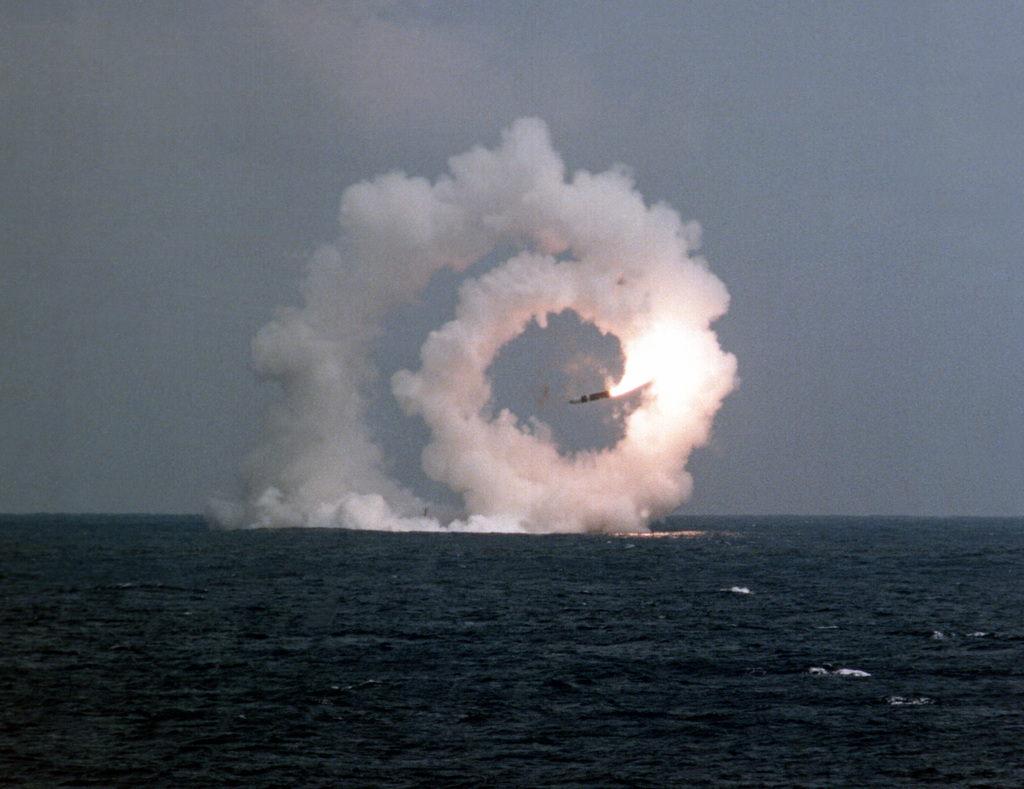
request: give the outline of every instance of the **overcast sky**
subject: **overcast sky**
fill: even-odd
[[[240,462],[260,441],[260,412],[271,393],[249,373],[250,341],[277,306],[297,303],[304,264],[318,244],[336,238],[339,197],[349,184],[395,168],[436,179],[449,158],[476,144],[497,145],[501,129],[520,116],[542,117],[569,169],[600,171],[624,162],[648,202],[665,201],[703,226],[703,256],[732,294],[730,312],[716,324],[723,349],[737,355],[742,382],[717,416],[712,444],[690,460],[696,490],[684,513],[1024,514],[1024,5],[1014,2],[428,2],[11,2],[0,6],[0,364],[0,511],[200,511],[211,492],[230,490]]]

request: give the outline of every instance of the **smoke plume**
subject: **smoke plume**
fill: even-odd
[[[646,206],[623,167],[600,173],[576,172],[569,179],[542,121],[522,118],[505,131],[497,149],[474,148],[449,160],[450,173],[433,182],[395,172],[349,187],[340,201],[341,240],[316,252],[302,287],[304,307],[282,310],[255,337],[253,355],[257,375],[280,383],[282,400],[270,419],[268,442],[248,459],[243,470],[245,494],[240,502],[212,502],[210,517],[223,526],[336,526],[356,529],[514,531],[637,531],[687,500],[693,482],[685,467],[692,449],[708,441],[713,416],[736,382],[736,359],[721,350],[710,325],[727,310],[728,292],[695,253],[700,229],[663,204]],[[618,420],[618,438],[609,445],[565,452],[544,420],[520,417],[495,402],[490,370],[503,349],[532,326],[541,330],[567,311],[621,345],[621,374],[603,381],[613,396],[632,390],[631,405],[570,405],[559,399],[563,408],[616,408],[603,417]],[[446,270],[463,275],[452,319],[430,331],[419,350],[419,369],[398,369],[381,387],[381,336],[397,330],[387,316],[412,303]],[[423,420],[430,433],[421,454],[422,473],[456,493],[462,508],[440,518],[444,506],[417,493],[378,437],[376,398],[394,398],[407,420]]]

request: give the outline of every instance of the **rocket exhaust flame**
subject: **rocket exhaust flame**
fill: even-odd
[[[210,518],[221,526],[328,526],[378,530],[557,531],[640,531],[687,499],[693,482],[685,467],[691,450],[709,440],[712,418],[736,382],[736,358],[722,351],[710,325],[728,309],[726,289],[695,254],[700,230],[663,203],[647,207],[623,167],[596,174],[578,171],[570,179],[542,121],[522,118],[505,131],[497,149],[475,148],[450,160],[450,173],[433,183],[394,172],[348,188],[340,201],[341,241],[322,247],[309,264],[302,307],[282,311],[259,332],[253,344],[254,370],[280,384],[284,397],[266,444],[246,462],[242,500],[210,502]],[[567,310],[619,341],[625,358],[619,384],[571,401],[578,404],[615,397],[650,384],[652,394],[622,418],[622,436],[613,446],[562,456],[547,425],[535,419],[523,423],[506,409],[495,414],[488,371],[499,351],[535,321],[543,330],[549,317]],[[375,436],[373,348],[393,307],[414,302],[441,270],[459,273],[510,248],[511,256],[462,281],[453,318],[429,334],[420,350],[419,370],[401,369],[390,378],[390,393],[409,419],[422,419],[430,433],[421,458],[423,473],[460,495],[465,509],[442,522],[434,517],[440,506],[411,492],[409,472],[393,462]]]

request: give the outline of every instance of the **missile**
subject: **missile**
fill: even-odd
[[[569,404],[580,404],[594,401],[602,399],[610,398],[611,394],[609,390],[605,390],[594,393],[583,395],[580,398],[570,399]]]
[[[644,390],[652,383],[653,379],[644,383],[629,390],[618,392],[613,395],[611,390],[605,390],[585,395],[569,400],[569,404],[579,404],[591,402],[602,399],[615,398],[627,395]]]

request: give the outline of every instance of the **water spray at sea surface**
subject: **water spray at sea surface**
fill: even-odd
[[[505,131],[497,149],[478,147],[449,160],[449,173],[433,182],[395,172],[349,187],[340,201],[341,240],[315,254],[302,287],[304,306],[280,311],[254,340],[254,366],[259,375],[279,382],[284,398],[270,421],[268,442],[248,459],[243,472],[246,491],[241,502],[213,501],[210,518],[224,526],[334,526],[357,529],[558,532],[643,530],[651,519],[668,513],[688,498],[693,483],[685,467],[692,449],[707,442],[714,414],[736,383],[736,359],[721,350],[710,325],[728,309],[728,292],[698,256],[699,228],[662,203],[647,207],[623,167],[596,174],[579,170],[569,178],[541,120],[522,118]],[[623,374],[602,382],[611,397],[636,391],[633,410],[618,412],[620,437],[610,445],[571,452],[561,450],[547,423],[496,406],[490,371],[501,350],[535,324],[543,330],[553,317],[568,312],[620,342]],[[419,351],[419,368],[395,371],[388,392],[409,419],[422,419],[430,433],[422,452],[422,472],[458,495],[464,507],[451,517],[437,518],[438,506],[415,491],[377,436],[372,398],[380,396],[380,366],[374,355],[389,313],[418,299],[440,271],[467,272],[459,288],[453,317],[429,332]],[[482,260],[495,262],[477,273]]]

